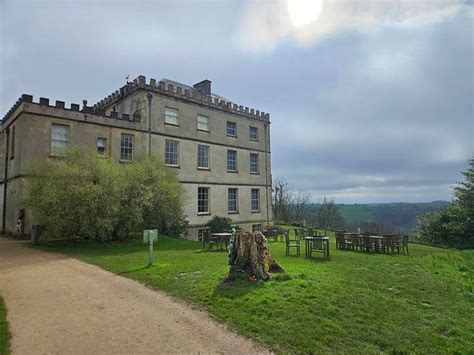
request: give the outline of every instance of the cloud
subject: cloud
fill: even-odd
[[[273,50],[280,42],[290,39],[295,40],[299,45],[308,46],[332,34],[346,30],[356,30],[366,32],[375,30],[380,26],[389,26],[408,27],[441,20],[456,13],[465,3],[461,0],[395,0],[391,1],[361,0],[342,1],[338,0],[277,0],[272,2],[254,1],[248,3],[242,13],[235,37],[238,46],[245,50],[261,51]],[[306,24],[310,11],[317,12],[321,11],[319,16],[315,13],[315,19]],[[313,4],[319,3],[321,9]]]
[[[315,201],[325,195],[336,197],[338,202],[425,201],[451,198],[452,185],[463,178],[459,172],[466,169],[467,159],[474,154],[474,47],[473,34],[474,6],[460,7],[459,2],[409,1],[324,2],[320,19],[294,30],[285,1],[254,2],[246,5],[236,1],[202,2],[151,1],[146,0],[129,3],[115,0],[93,1],[42,1],[0,0],[0,111],[4,114],[22,93],[79,103],[84,97],[92,103],[123,85],[125,76],[142,74],[159,79],[164,76],[190,85],[207,77],[212,81],[213,91],[236,102],[271,114],[272,173],[274,177],[284,176],[291,184],[312,190]]]

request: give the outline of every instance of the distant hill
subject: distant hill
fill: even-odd
[[[365,225],[369,222],[375,222],[383,225],[388,229],[395,231],[399,231],[406,234],[411,234],[411,230],[416,226],[418,217],[426,213],[433,212],[447,205],[448,201],[434,201],[426,203],[407,203],[403,202],[399,203],[367,204],[338,204],[337,206],[341,214],[348,223],[354,228],[360,227]]]

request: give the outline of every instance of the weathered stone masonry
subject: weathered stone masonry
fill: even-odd
[[[85,99],[82,106],[73,103],[67,108],[65,102],[56,100],[53,106],[47,98],[41,98],[36,103],[31,95],[22,95],[3,118],[0,139],[0,158],[3,164],[0,193],[3,229],[13,232],[18,212],[22,207],[23,184],[26,169],[35,160],[46,159],[52,155],[51,145],[52,125],[66,126],[68,131],[68,145],[96,146],[99,137],[106,143],[105,154],[113,159],[121,161],[121,141],[123,133],[133,137],[133,156],[151,153],[165,159],[165,146],[172,141],[178,149],[178,163],[169,165],[179,170],[179,178],[185,188],[187,201],[185,211],[191,226],[187,237],[196,239],[200,230],[213,215],[230,216],[234,223],[247,230],[271,223],[271,182],[270,121],[268,113],[238,105],[211,92],[211,82],[207,79],[191,87],[165,79],[158,82],[151,78],[147,84],[145,76],[140,76],[91,107]],[[208,189],[208,212],[198,212],[198,189]],[[198,146],[208,151],[207,168],[198,167]],[[228,150],[235,152],[236,170],[228,171]],[[165,123],[167,109],[177,113],[177,124]],[[229,188],[236,194],[236,211],[229,211]],[[25,227],[28,233],[31,229],[32,222],[30,212],[26,211]],[[232,122],[237,134],[227,135],[227,122]],[[207,120],[207,129],[199,128],[198,116]],[[249,139],[250,126],[257,135],[257,139]]]

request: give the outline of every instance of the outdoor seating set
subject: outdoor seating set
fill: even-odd
[[[301,254],[301,245],[304,240],[305,252],[305,257],[312,258],[314,254],[320,254],[325,258],[329,258],[329,238],[322,235],[318,235],[316,231],[311,228],[306,229],[294,229],[295,237],[290,237],[290,231],[283,229],[271,229],[263,232],[269,241],[273,239],[273,241],[284,240],[286,244],[286,256],[290,255],[290,250],[295,248],[297,257]]]
[[[336,232],[336,248],[342,250],[348,250],[372,252],[380,252],[384,253],[395,252],[395,249],[398,253],[402,252],[408,254],[408,236],[396,235],[397,234],[389,235],[375,235],[371,233],[356,233]]]
[[[225,231],[220,232],[212,233],[208,230],[207,230],[205,231],[204,231],[202,236],[203,250],[205,250],[207,244],[209,245],[209,249],[213,249],[214,245],[216,248],[216,250],[227,250],[232,236],[232,233]]]
[[[265,237],[270,241],[276,242],[280,241],[284,241],[286,245],[286,256],[290,255],[290,250],[295,249],[297,257],[301,254],[301,246],[304,241],[305,253],[305,257],[311,258],[316,254],[320,254],[325,258],[329,258],[329,238],[316,231],[311,228],[305,229],[295,229],[295,237],[290,237],[290,231],[286,229],[276,228],[271,228],[262,232]],[[228,248],[232,234],[225,231],[214,233],[212,233],[208,230],[203,233],[202,240],[204,251],[207,243],[209,246],[209,250],[212,250],[215,246],[215,250],[223,250]]]

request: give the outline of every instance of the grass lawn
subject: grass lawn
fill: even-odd
[[[85,261],[160,289],[205,309],[219,321],[278,352],[318,353],[323,352],[346,353],[474,353],[474,292],[473,288],[474,250],[462,252],[419,245],[410,244],[410,255],[384,255],[336,250],[333,237],[331,241],[331,261],[308,260],[302,257],[285,256],[283,242],[271,243],[271,251],[278,263],[287,271],[289,276],[276,278],[268,282],[255,282],[241,281],[231,284],[220,284],[228,273],[227,252],[203,252],[199,242],[160,237],[155,249],[155,266],[146,269],[147,247],[140,242],[106,245],[69,245],[42,247],[49,250],[65,252]]]
[[[0,353],[1,355],[5,355],[9,354],[9,341],[10,335],[8,329],[8,324],[6,318],[6,309],[4,301],[2,297],[0,295]]]

